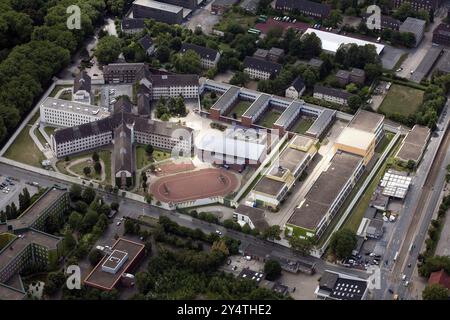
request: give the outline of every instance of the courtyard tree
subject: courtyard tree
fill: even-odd
[[[83,168],[83,171],[84,175],[89,176],[91,173],[91,167],[87,166]]]
[[[75,211],[73,211],[70,215],[68,219],[68,223],[71,229],[75,231],[78,231],[81,226],[81,224],[83,217],[81,214]]]
[[[145,151],[148,156],[152,156],[153,152],[154,152],[154,148],[151,144],[147,144],[145,148]]]
[[[97,152],[94,152],[92,156],[92,160],[95,162],[97,162],[101,159],[100,158]]]
[[[100,162],[95,162],[94,167],[95,172],[98,174],[100,174],[102,170],[102,167]]]

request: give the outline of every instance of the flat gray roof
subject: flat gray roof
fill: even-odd
[[[240,91],[240,88],[233,86],[231,86],[216,102],[211,108],[211,109],[216,110],[220,110],[221,112],[222,113],[227,105],[229,104],[230,100],[236,97]]]
[[[412,160],[418,162],[427,143],[430,135],[430,128],[418,125],[415,125],[412,129],[407,135],[404,139],[402,145],[397,153],[396,157],[404,161]]]
[[[326,124],[330,122],[335,115],[336,114],[336,110],[326,109],[324,109],[311,126],[306,132],[306,134],[312,135],[316,137],[322,134],[322,131],[326,125]]]
[[[159,2],[151,0],[135,0],[132,5],[138,5],[152,8],[164,11],[166,11],[174,13],[178,13],[183,10],[183,7],[173,5],[161,2]]]
[[[305,200],[299,208],[295,209],[293,214],[289,220],[288,223],[311,230],[315,230],[322,219],[326,214],[341,191],[362,160],[362,157],[344,152],[338,151],[333,157],[326,171],[323,171],[305,196]]]
[[[106,117],[110,115],[109,111],[105,108],[97,106],[71,101],[49,97],[44,100],[42,105],[48,108],[54,109],[59,111],[60,110],[93,116]]]
[[[266,104],[267,104],[271,97],[270,95],[266,94],[261,94],[250,106],[245,112],[242,116],[243,117],[252,117]]]
[[[33,224],[39,217],[45,209],[46,209],[58,199],[68,191],[52,188],[43,195],[18,217],[15,219],[6,221],[8,225],[12,225],[14,229],[20,229],[27,228]]]
[[[375,133],[376,129],[380,125],[378,124],[384,120],[384,116],[376,113],[367,111],[362,109],[359,109],[357,113],[354,116],[348,125],[348,127],[357,129],[368,132]]]
[[[101,267],[105,261],[109,258],[109,255],[106,255],[89,274],[84,281],[86,283],[92,286],[100,288],[109,290],[113,288],[120,279],[123,273],[127,271],[130,266],[134,261],[139,254],[144,250],[144,245],[139,243],[128,240],[123,238],[119,238],[113,246],[111,250],[117,250],[125,252],[128,254],[128,258],[124,264],[120,267],[118,271],[114,274],[103,271]]]
[[[277,196],[286,184],[283,182],[268,178],[269,177],[263,177],[256,185],[254,189],[256,191],[270,195],[275,196]]]
[[[299,110],[300,109],[301,110],[304,103],[299,101],[293,101],[284,111],[274,124],[284,128],[292,121],[294,116]]]
[[[420,83],[421,80],[428,75],[431,70],[435,64],[441,54],[443,50],[443,48],[442,47],[438,47],[432,46],[427,52],[425,56],[415,70],[412,75],[411,78],[414,82]]]
[[[269,174],[271,175],[280,177],[283,176],[286,169],[292,172],[300,165],[301,165],[307,156],[307,153],[294,148],[288,147],[280,154],[278,161],[278,165],[274,165],[271,169]]]

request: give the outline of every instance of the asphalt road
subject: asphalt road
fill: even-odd
[[[441,115],[438,125],[438,129],[434,133],[428,145],[427,150],[420,164],[415,177],[406,198],[398,220],[395,226],[390,240],[383,258],[383,262],[381,266],[381,289],[375,292],[375,299],[392,299],[392,295],[389,291],[389,289],[398,294],[400,298],[404,297],[405,289],[404,283],[401,278],[403,273],[406,272],[406,280],[410,280],[417,261],[417,256],[424,239],[414,239],[423,229],[425,234],[431,219],[432,212],[436,206],[441,190],[438,182],[443,172],[442,167],[446,165],[444,161],[444,157],[447,152],[449,141],[449,135],[443,136],[442,128],[445,127],[449,120],[449,105],[444,106],[447,111],[445,115]],[[408,253],[412,245],[416,246],[411,255]],[[411,267],[406,266],[411,262]],[[397,254],[397,260],[393,260]],[[440,145],[444,146],[438,150]],[[419,230],[416,229],[420,226]]]

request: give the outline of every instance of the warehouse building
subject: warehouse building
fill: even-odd
[[[396,158],[404,162],[413,161],[417,165],[421,159],[426,148],[431,133],[429,128],[424,126],[415,125],[406,136],[403,141],[401,146],[396,155]]]
[[[183,20],[183,7],[178,6],[162,2],[155,1],[149,0],[135,0],[132,6],[133,18],[149,19],[153,19],[157,21],[169,24],[181,24]]]
[[[329,52],[327,53],[335,54],[341,45],[354,44],[360,46],[364,46],[369,44],[374,46],[378,55],[380,55],[384,49],[384,45],[374,42],[367,41],[359,39],[341,35],[330,32],[323,31],[312,28],[308,28],[305,32],[304,35],[308,34],[315,33],[317,37],[321,40],[323,50]]]
[[[402,23],[403,24],[399,27],[399,31],[403,33],[410,33],[414,34],[415,38],[415,46],[417,47],[422,40],[424,36],[426,25],[426,21],[420,19],[409,17]]]

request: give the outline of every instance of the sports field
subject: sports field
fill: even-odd
[[[223,169],[216,169],[212,168],[186,173],[177,174],[161,178],[151,185],[150,192],[160,201],[168,203],[173,203],[206,198],[217,196],[224,196],[236,190],[239,185],[239,182],[236,176],[232,173]]]

